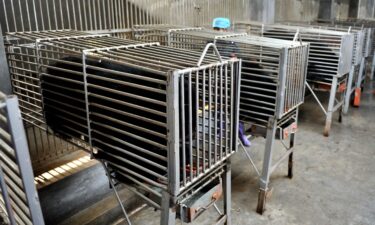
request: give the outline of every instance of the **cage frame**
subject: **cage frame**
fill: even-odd
[[[230,205],[230,194],[228,190],[230,190],[230,158],[237,150],[237,145],[233,145],[233,150],[214,164],[212,168],[210,168],[199,177],[191,182],[191,186],[181,187],[179,180],[178,163],[180,159],[178,151],[174,151],[179,144],[176,138],[179,135],[177,130],[175,121],[178,121],[178,109],[175,108],[179,97],[176,93],[179,90],[180,78],[183,74],[190,73],[204,69],[222,65],[241,66],[241,61],[237,59],[222,59],[219,54],[217,62],[201,64],[205,59],[208,49],[212,47],[213,49],[217,48],[213,45],[207,45],[195,67],[178,70],[168,73],[167,100],[169,109],[167,118],[173,118],[168,120],[168,131],[169,129],[168,138],[168,175],[168,184],[167,189],[163,190],[160,197],[161,204],[159,207],[150,199],[149,203],[155,207],[162,210],[161,224],[174,224],[176,217],[176,211],[172,209],[182,200],[190,196],[186,193],[202,181],[202,179],[206,179],[212,171],[220,170],[220,173],[216,172],[215,177],[221,177],[225,194],[225,205]],[[86,111],[89,107],[88,98],[86,64],[87,57],[93,54],[97,54],[102,51],[121,50],[129,48],[143,48],[149,46],[159,46],[159,43],[137,43],[133,44],[101,48],[95,48],[82,50],[83,73],[85,90],[85,97]],[[62,38],[49,38],[36,40],[40,44],[47,45],[55,40],[75,38],[86,38],[84,37],[64,37]],[[93,152],[96,147],[92,146],[90,123],[90,113],[86,112],[86,118],[88,125],[89,145]],[[236,102],[239,97],[239,90],[236,94],[233,107],[234,112],[233,119],[238,121]],[[104,160],[103,163],[108,172],[108,178],[112,180],[112,172],[110,167],[108,167],[108,162]],[[239,87],[239,82],[240,72],[238,72],[237,77],[232,78],[235,83],[231,84],[234,87]],[[226,215],[222,215],[221,219],[228,221],[230,218],[230,210],[225,209]],[[131,188],[134,193],[141,196],[142,194],[136,190]],[[146,200],[144,194],[142,199]],[[171,202],[174,202],[171,207]]]
[[[280,54],[279,71],[278,79],[282,81],[283,87],[279,89],[276,98],[277,103],[280,107],[275,106],[277,109],[274,115],[269,117],[266,125],[260,126],[265,129],[260,135],[264,136],[266,140],[264,155],[263,166],[261,173],[259,171],[253,160],[252,156],[248,152],[244,145],[239,141],[239,146],[244,152],[247,158],[257,173],[259,180],[259,192],[257,208],[257,212],[261,214],[263,213],[266,207],[266,196],[270,189],[269,187],[270,177],[273,171],[286,159],[288,159],[288,176],[291,180],[293,176],[293,154],[294,150],[295,134],[297,130],[298,106],[303,103],[303,100],[286,112],[282,111],[281,109],[284,104],[280,101],[285,89],[285,82],[287,74],[286,70],[287,66],[288,50],[303,46],[306,48],[306,55],[304,61],[305,66],[301,66],[302,70],[303,83],[302,84],[302,95],[304,95],[305,89],[305,83],[307,68],[307,64],[308,44],[296,39],[296,45],[292,46],[290,41],[284,41],[275,39],[260,37],[250,37],[244,33],[224,33],[212,32],[213,34],[207,31],[207,34],[202,35],[202,39],[207,36],[207,40],[211,40],[213,44],[217,44],[217,40],[227,40],[230,42],[236,42],[233,39],[245,37],[245,38],[250,39],[248,45],[255,44],[257,41],[265,46],[269,44],[278,49],[278,54]],[[274,164],[272,157],[275,141],[279,135],[280,139],[287,151]],[[201,32],[206,30],[193,30],[185,29],[175,30],[171,29],[170,36],[174,36],[174,33],[182,32],[187,35],[191,32]],[[173,47],[184,48],[184,43],[183,41],[180,47],[178,41],[175,47],[173,44],[174,37],[169,37],[169,46]],[[288,144],[283,143],[283,139],[288,137],[281,137],[285,132],[287,136],[290,135]],[[185,40],[186,37],[177,35],[174,39],[181,40]],[[197,38],[200,36],[196,34],[189,34]],[[188,45],[190,44],[195,45],[187,40]],[[274,44],[275,40],[279,42],[278,44]],[[237,41],[237,44],[241,44],[241,41]],[[288,42],[290,48],[286,47]],[[245,40],[242,44],[246,45]]]
[[[363,86],[365,81],[366,75],[363,71],[364,71],[366,60],[369,54],[369,47],[370,41],[368,28],[361,28],[343,25],[338,25],[315,23],[309,23],[287,22],[286,25],[294,25],[313,28],[318,29],[339,31],[351,33],[354,35],[353,52],[352,66],[349,74],[348,81],[347,89],[345,96],[345,101],[343,109],[343,113],[347,115],[352,98],[360,98],[361,90]]]
[[[336,35],[341,39],[339,49],[340,59],[337,65],[337,69],[336,73],[329,76],[331,80],[326,83],[314,82],[311,83],[310,79],[306,82],[306,86],[313,96],[325,116],[325,125],[323,131],[323,136],[329,136],[330,131],[331,129],[333,113],[337,111],[339,112],[339,122],[342,122],[342,115],[345,102],[345,95],[348,90],[347,86],[352,62],[352,51],[344,52],[349,50],[345,47],[348,43],[353,47],[354,38],[353,34],[342,32],[323,30],[310,28],[306,28],[298,26],[278,25],[276,24],[272,25],[251,21],[237,21],[239,22],[234,22],[236,29],[240,29],[237,27],[245,26],[245,28],[250,35],[255,34],[253,35],[263,36],[267,29],[279,29],[285,32],[289,40],[293,33],[297,34],[313,32],[317,35],[324,33],[328,35]],[[323,106],[322,102],[318,97],[315,92],[329,92],[328,104],[326,108]],[[302,41],[308,42],[302,37],[301,36]],[[309,59],[311,51],[312,47],[310,47]],[[276,36],[270,35],[268,37],[274,37]],[[252,31],[254,27],[255,32]]]

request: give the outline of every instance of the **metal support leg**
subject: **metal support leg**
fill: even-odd
[[[350,73],[349,72],[348,84],[345,96],[345,100],[343,112],[345,114],[349,113],[348,112],[349,107],[351,98],[353,81],[354,77],[355,70],[355,66],[352,66]]]
[[[163,225],[175,225],[176,223],[176,205],[171,199],[170,193],[163,191],[162,196],[161,213],[160,224]]]
[[[291,180],[293,177],[293,152],[291,152],[289,156],[288,167],[288,176]],[[292,133],[290,136],[290,148],[291,150],[294,146],[295,137],[295,133]]]
[[[277,120],[271,119],[270,118],[268,125],[266,139],[265,151],[264,156],[263,163],[262,174],[260,178],[260,189],[258,199],[258,204],[257,209],[256,211],[260,214],[264,213],[265,207],[267,194],[269,190],[268,186],[271,173],[272,161],[273,146],[275,141],[275,137],[277,125]]]
[[[119,195],[113,182],[108,169],[104,162],[101,162],[103,166],[109,181],[110,185],[113,190],[119,204],[124,215],[128,225],[132,225],[131,224],[129,217],[121,200]]]
[[[374,53],[372,63],[371,69],[371,73],[369,77],[370,77],[370,80],[373,80],[374,79],[375,67],[375,51]]]
[[[231,225],[232,224],[231,221],[231,163],[230,158],[227,162],[225,174],[224,172],[222,176],[223,184],[224,202],[224,214],[226,217],[226,222],[223,224],[227,225]]]
[[[363,57],[361,61],[361,62],[358,78],[356,86],[356,88],[361,88],[361,86],[363,78],[364,77],[366,76],[366,59]]]
[[[337,76],[333,77],[333,78],[331,87],[329,100],[328,107],[326,115],[326,121],[323,135],[329,137],[329,134],[331,127],[333,110],[335,102],[336,93],[337,87]]]
[[[338,122],[341,123],[342,123],[343,116],[344,110],[344,105],[345,103],[337,110],[339,110],[339,115]],[[343,99],[344,101],[345,102],[345,97],[347,94],[347,92],[352,92],[350,91],[347,89],[346,88],[345,92],[341,93],[340,101],[339,101],[340,103]]]

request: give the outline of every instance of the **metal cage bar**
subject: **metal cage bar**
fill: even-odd
[[[340,114],[339,121],[343,118],[341,115],[345,101],[345,94],[348,90],[348,79],[352,64],[352,48],[345,48],[345,46],[353,46],[354,38],[353,34],[343,32],[310,28],[306,28],[299,26],[277,25],[268,25],[257,22],[235,22],[235,29],[239,31],[245,31],[252,35],[262,36],[288,40],[293,40],[296,33],[300,35],[302,40],[310,43],[310,47],[308,63],[307,80],[306,84],[308,89],[312,94],[326,116],[326,121],[323,135],[328,136],[331,128],[332,118],[332,114],[338,110]],[[317,91],[329,91],[329,99],[327,109],[323,106],[320,100],[315,93]]]
[[[153,193],[160,202],[156,202],[137,191],[135,192],[154,205],[159,205],[163,213],[166,209],[164,203],[168,199],[181,199],[184,192],[184,198],[188,198],[205,178],[228,162],[229,158],[236,150],[238,119],[240,61],[236,59],[222,59],[210,54],[182,50],[161,46],[155,43],[145,43],[102,36],[89,35],[71,37],[42,39],[38,40],[37,56],[41,75],[43,108],[47,123],[56,133],[69,138],[80,138],[91,146],[93,157],[105,161],[114,178],[142,190]],[[112,44],[106,46],[107,41]]]
[[[26,137],[18,104],[17,96],[11,96],[7,97],[0,91],[0,178],[2,198],[0,198],[0,205],[3,209],[6,208],[6,212],[9,219],[10,224],[39,224],[43,225],[44,221],[34,181],[34,177],[30,161]]]
[[[272,164],[272,160],[273,144],[268,144],[274,142],[277,137],[283,140],[289,135],[292,143],[294,142],[294,135],[297,125],[297,116],[298,106],[303,103],[307,64],[308,48],[308,44],[299,42],[286,41],[262,37],[251,37],[244,34],[238,33],[219,32],[201,29],[183,29],[175,30],[171,29],[168,40],[171,47],[200,51],[208,43],[215,43],[218,49],[217,55],[222,55],[228,57],[237,57],[242,59],[242,68],[240,102],[240,116],[243,121],[251,123],[276,131],[270,134],[267,133],[265,137],[268,143],[265,147],[265,156],[263,162],[264,167],[260,176],[260,193],[257,212],[263,213],[265,206],[265,198],[261,198],[262,194],[268,192],[269,179],[271,174],[279,164],[287,158],[289,158],[289,173],[292,177],[293,144],[290,147],[276,163]],[[147,27],[148,31],[154,35],[160,35],[164,37],[165,33],[153,32],[152,27]],[[252,163],[254,165],[251,157],[247,152],[245,147],[241,146]],[[158,25],[153,28],[158,31]],[[272,98],[272,101],[267,101],[267,98]],[[269,123],[270,120],[275,121],[275,123]],[[163,29],[169,29],[164,26]]]
[[[148,31],[158,37],[164,37],[165,33],[169,33],[169,46],[179,48],[199,51],[203,49],[206,44],[211,42],[217,44],[220,54],[229,57],[237,56],[243,60],[240,112],[242,120],[246,121],[250,121],[258,125],[266,126],[269,117],[275,117],[279,119],[303,103],[304,95],[304,84],[305,80],[308,45],[297,42],[291,42],[266,38],[251,37],[244,34],[236,33],[225,33],[201,29],[176,29],[162,26],[168,32],[158,33],[160,26],[147,26]]]
[[[317,29],[330,30],[344,32],[352,33],[354,35],[353,50],[352,66],[349,74],[346,94],[345,95],[345,102],[343,110],[343,113],[347,114],[351,100],[355,97],[354,102],[356,102],[360,97],[360,91],[363,86],[366,75],[363,71],[364,71],[364,66],[369,53],[368,54],[369,44],[369,38],[368,33],[370,29],[361,27],[361,28],[343,25],[339,25],[316,23],[310,23],[308,24],[304,23],[292,22],[288,22],[287,25],[296,25],[305,27],[309,27]]]
[[[35,175],[40,174],[48,170],[52,164],[58,163],[61,157],[66,156],[74,158],[78,151],[87,148],[78,140],[72,140],[72,143],[65,141],[62,137],[58,137],[52,133],[46,124],[43,109],[44,107],[42,99],[40,66],[39,68],[38,63],[39,59],[36,53],[39,47],[38,40],[68,36],[80,36],[89,34],[81,32],[69,30],[59,30],[55,31],[25,32],[16,32],[10,33],[5,37],[7,49],[7,57],[10,70],[10,75],[13,93],[17,95],[19,100],[19,104],[25,125],[26,135],[28,142],[29,149]],[[108,35],[96,35],[99,36],[108,37]]]

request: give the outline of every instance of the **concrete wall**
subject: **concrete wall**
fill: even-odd
[[[364,19],[365,18],[373,18],[374,16],[374,14],[375,0],[358,0],[359,4],[358,2],[358,18]]]
[[[0,91],[7,94],[11,94],[11,89],[10,78],[7,61],[6,58],[4,46],[3,35],[2,37],[1,26],[0,28]]]
[[[249,8],[250,18],[251,20],[263,22],[268,23],[273,23],[275,20],[275,6],[276,0],[249,0],[250,6],[249,4],[250,10]]]
[[[320,1],[318,0],[276,0],[275,13],[275,21],[307,21],[316,20],[318,17]]]
[[[333,6],[332,4],[332,0],[275,0],[275,21],[310,21],[319,19],[328,20],[332,18],[340,19],[355,18],[358,16],[358,18],[373,18],[374,14],[375,0],[333,0]]]
[[[347,19],[349,16],[350,18],[350,10],[351,8],[355,9],[355,4],[351,5],[351,0],[336,0],[335,3],[334,7],[335,9],[335,15],[336,19]]]

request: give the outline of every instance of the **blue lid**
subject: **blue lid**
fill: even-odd
[[[230,20],[228,18],[224,18],[218,17],[213,20],[213,25],[211,25],[215,28],[227,29],[230,28]]]

